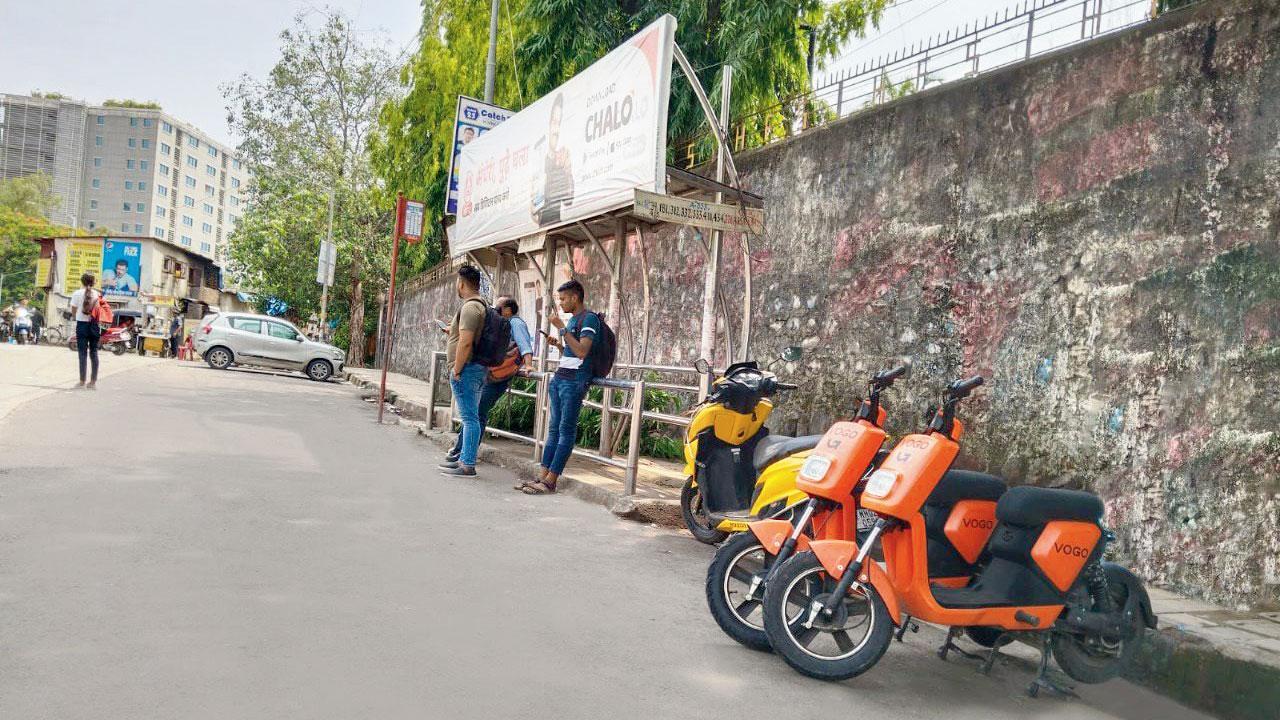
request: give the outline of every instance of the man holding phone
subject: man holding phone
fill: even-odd
[[[512,341],[515,346],[514,357],[508,355],[508,362],[513,362],[522,369],[531,368],[533,348],[531,336],[527,324],[518,315],[519,307],[516,301],[507,295],[497,298],[495,306],[503,317],[509,319]],[[503,366],[492,369],[481,392],[478,410],[480,442],[482,442],[488,416],[492,409],[507,391],[515,375],[502,373],[502,377],[495,377]],[[462,452],[463,438],[460,432],[453,448],[446,457],[446,462],[460,462]]]
[[[559,330],[559,336],[547,336],[548,343],[561,348],[560,363],[548,389],[550,416],[538,480],[519,484],[516,488],[527,494],[549,494],[555,492],[557,483],[575,444],[579,415],[592,375],[591,350],[601,331],[600,317],[587,309],[584,300],[585,292],[581,282],[571,280],[557,287],[557,297],[561,310],[571,316],[567,323],[556,314],[551,314],[550,323]]]

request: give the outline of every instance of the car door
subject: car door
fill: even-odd
[[[290,324],[280,321],[266,321],[266,332],[264,336],[265,348],[264,354],[268,361],[279,367],[299,369],[304,367],[308,359],[305,341],[299,342],[303,335]]]
[[[227,319],[226,334],[226,342],[231,349],[237,362],[259,363],[263,361],[263,321],[257,318],[232,316]]]

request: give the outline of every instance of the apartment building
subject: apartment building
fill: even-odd
[[[49,220],[63,225],[78,226],[82,180],[83,145],[85,136],[86,104],[75,101],[11,95],[0,95],[0,182],[41,172],[51,177],[53,191],[61,200],[59,206],[51,211]]]
[[[67,101],[51,101],[59,104],[57,115],[72,117],[78,107],[83,119],[78,161],[79,180],[61,196],[67,224],[125,235],[142,235],[166,240],[222,264],[226,258],[226,243],[243,210],[250,175],[233,150],[210,139],[207,134],[158,110],[78,105]],[[21,136],[0,130],[0,153],[8,157],[11,145],[22,148],[17,154],[25,157],[29,128]],[[69,141],[51,150],[55,166],[76,150]],[[31,99],[6,94],[3,99],[6,122],[14,108]],[[75,166],[76,161],[67,158],[65,162]],[[33,123],[24,120],[24,129]]]

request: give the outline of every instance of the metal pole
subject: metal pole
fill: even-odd
[[[645,383],[643,379],[636,381],[633,393],[631,413],[631,425],[629,429],[629,442],[626,469],[624,479],[624,496],[635,495],[638,466],[638,460],[645,389]]]
[[[329,286],[328,279],[328,272],[326,269],[325,281],[322,285],[322,293],[320,315],[320,336],[322,341],[327,341],[327,307]],[[332,245],[332,235],[335,207],[335,200],[336,190],[331,188],[328,211],[328,225],[326,239],[326,243]],[[326,266],[328,259],[326,256]]]
[[[428,373],[427,406],[428,411],[427,424],[428,429],[432,428],[434,424],[435,394],[436,384],[438,380],[438,362],[440,358],[445,353],[438,351],[434,351],[429,354],[430,360],[430,365]]]
[[[500,0],[491,0],[491,12],[489,28],[489,41],[486,68],[484,99],[486,103],[493,103],[496,69],[496,49]]]
[[[396,214],[390,273],[390,284],[388,296],[388,328],[385,357],[382,364],[378,408],[378,424],[383,422],[385,400],[387,369],[391,360],[393,347],[395,327],[395,302],[396,276],[398,264],[398,253],[400,236],[403,230],[403,221],[405,201],[403,193],[397,193]]]
[[[1025,55],[1024,59],[1030,59],[1032,52],[1032,43],[1034,35],[1034,29],[1035,9],[1033,5],[1027,20],[1027,31],[1025,47]]]
[[[610,287],[606,319],[616,327],[620,327],[622,278],[627,236],[626,220],[618,219],[615,228],[614,244],[610,249]],[[603,457],[611,457],[613,444],[612,421],[611,409],[613,394],[613,388],[606,387],[602,389],[600,428],[598,451]]]
[[[722,243],[722,232],[716,229],[711,235],[705,278],[699,355],[714,364],[715,360],[716,318],[716,299],[719,283],[720,259]],[[733,66],[725,65],[722,72],[720,117],[718,123],[722,133],[727,135],[731,98],[732,76]],[[715,181],[724,182],[724,156],[727,149],[722,145],[717,145]],[[714,202],[719,203],[723,201],[723,194],[717,191]]]

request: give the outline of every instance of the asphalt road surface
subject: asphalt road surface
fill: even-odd
[[[403,428],[375,425],[373,409],[349,385],[312,383],[302,378],[164,362],[107,377],[97,392],[59,390],[31,400],[0,420],[0,719],[248,718],[756,718],[771,717],[1016,718],[1186,718],[1203,717],[1122,681],[1088,689],[1084,701],[1024,696],[1030,673],[1019,665],[1001,665],[987,678],[968,660],[939,661],[932,652],[941,637],[928,630],[894,646],[875,669],[854,681],[830,685],[802,678],[770,655],[745,650],[722,635],[706,611],[701,581],[712,551],[683,534],[616,519],[601,508],[570,497],[527,497],[513,492],[509,473],[484,467],[478,480],[437,477],[438,449]]]

